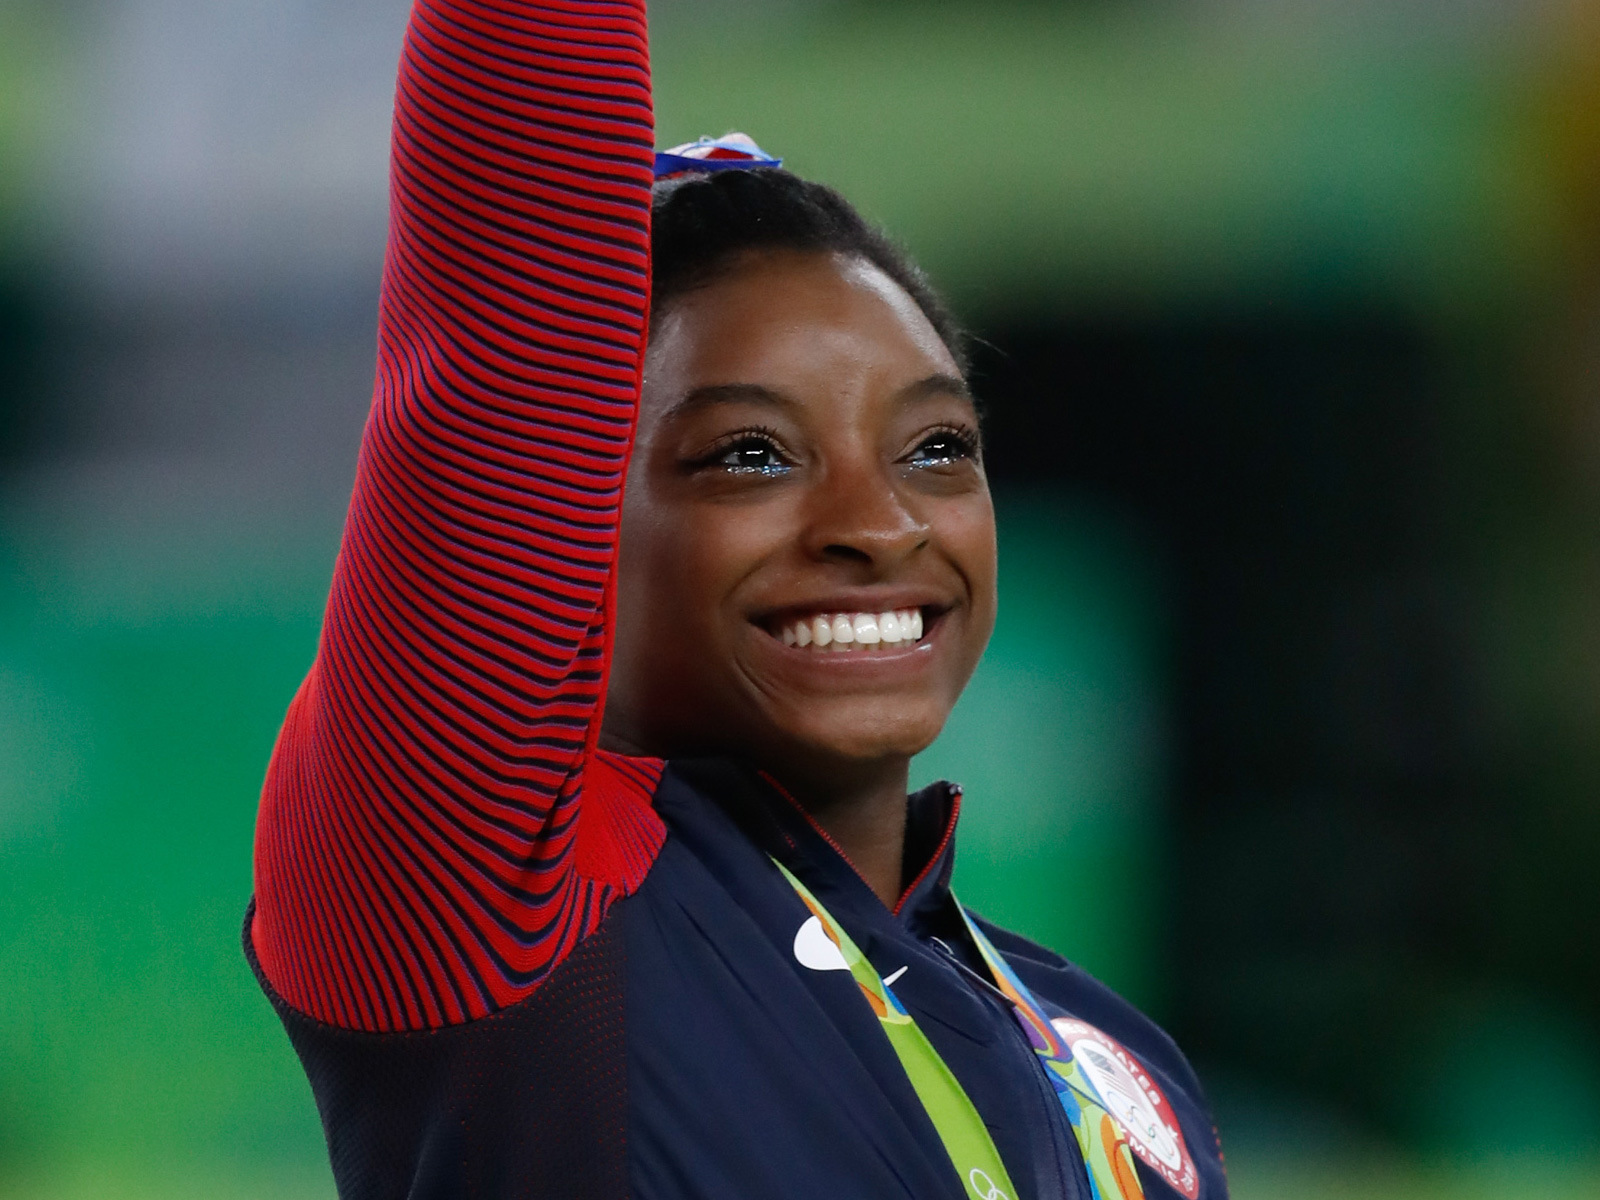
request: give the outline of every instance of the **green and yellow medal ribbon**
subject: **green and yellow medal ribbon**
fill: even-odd
[[[1034,1049],[1070,1121],[1082,1153],[1096,1200],[1142,1200],[1143,1190],[1137,1176],[1130,1144],[1119,1122],[1108,1111],[1098,1091],[1077,1062],[1068,1045],[1041,1010],[1038,1002],[957,900],[957,906],[971,936],[1001,991],[1011,1000],[1016,1016]]]
[[[864,998],[873,1011],[943,1143],[952,1164],[974,1200],[1015,1200],[1016,1192],[987,1128],[959,1082],[881,976],[829,912],[787,868],[773,860],[837,948]],[[1084,1158],[1094,1200],[1144,1200],[1126,1136],[1072,1056],[1071,1050],[1045,1017],[1032,995],[962,908],[962,916],[999,989],[1008,997],[1072,1126]]]
[[[822,904],[780,863],[781,871],[841,953],[857,985],[876,1016],[943,1143],[955,1169],[975,1200],[1015,1200],[1016,1192],[984,1123],[958,1081],[870,962]]]

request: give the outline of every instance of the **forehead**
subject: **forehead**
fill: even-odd
[[[740,384],[800,395],[835,397],[892,392],[931,375],[960,375],[952,355],[914,300],[882,271],[860,258],[784,251],[751,256],[709,284],[674,298],[658,315],[646,360],[644,398],[647,418],[697,388]]]

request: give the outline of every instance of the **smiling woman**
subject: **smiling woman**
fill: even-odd
[[[674,757],[714,754],[758,763],[774,774],[837,841],[887,905],[901,893],[908,760],[934,740],[982,654],[995,614],[995,521],[978,451],[977,416],[952,354],[918,305],[880,267],[838,252],[765,251],[741,257],[720,279],[659,305],[645,370],[640,426],[623,509],[616,647],[604,732],[619,748]]]
[[[980,1200],[1226,1196],[1219,1150],[1193,1073],[1162,1032],[1060,957],[974,918],[949,891],[960,790],[941,784],[907,796],[908,761],[936,737],[982,654],[996,614],[994,522],[958,330],[917,270],[833,192],[785,172],[741,136],[652,157],[643,10],[624,0],[417,0],[397,88],[392,219],[376,394],[317,662],[290,707],[264,790],[246,949],[307,1067],[343,1197],[974,1197]]]

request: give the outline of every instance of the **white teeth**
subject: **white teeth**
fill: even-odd
[[[921,640],[924,622],[920,608],[875,612],[821,614],[784,625],[777,634],[785,646],[804,649],[812,646],[843,652],[858,648],[892,647]]]

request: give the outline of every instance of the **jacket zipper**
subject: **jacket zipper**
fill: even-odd
[[[1048,1197],[1043,1191],[1051,1181],[1040,1179],[1041,1193],[1038,1200],[1060,1197],[1064,1200],[1086,1200],[1080,1181],[1087,1181],[1087,1172],[1075,1134],[1071,1129],[1060,1101],[1052,1086],[1045,1077],[1036,1051],[1022,1029],[1010,998],[990,981],[969,967],[943,939],[931,936],[932,941],[973,989],[1000,1008],[1002,1023],[1010,1028],[1033,1068],[1028,1073],[1044,1106],[1046,1128],[1050,1130],[1050,1140],[1054,1153],[1056,1190]],[[1066,1143],[1068,1163],[1062,1161],[1062,1143]],[[1060,1124],[1068,1124],[1067,1137],[1060,1134]]]

